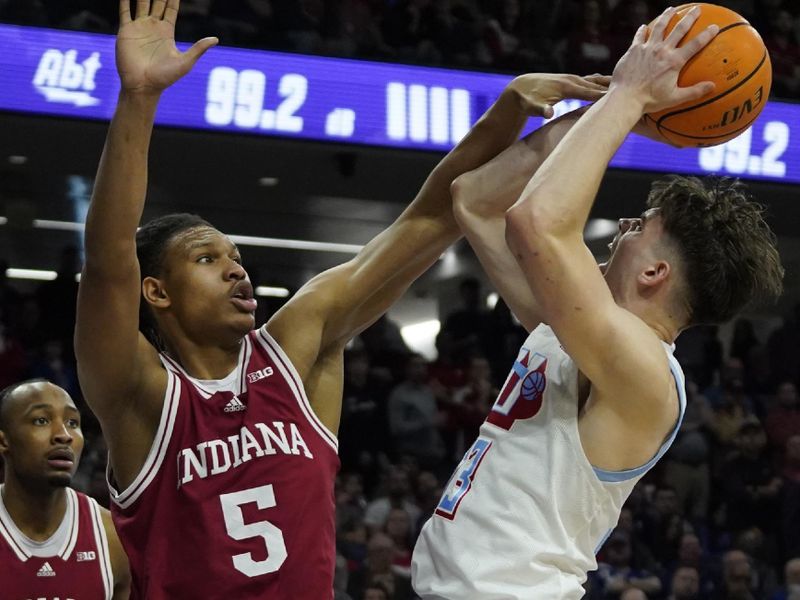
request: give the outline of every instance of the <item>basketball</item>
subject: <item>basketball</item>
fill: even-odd
[[[678,86],[685,87],[704,81],[713,81],[717,87],[707,96],[645,116],[645,123],[674,145],[700,147],[717,145],[734,138],[747,129],[759,115],[768,98],[772,80],[772,71],[769,55],[760,35],[742,16],[725,7],[703,3],[681,5],[666,28],[667,34],[692,7],[699,6],[702,13],[679,45],[694,37],[711,24],[717,24],[720,29],[718,35],[704,48],[689,60],[679,75]]]

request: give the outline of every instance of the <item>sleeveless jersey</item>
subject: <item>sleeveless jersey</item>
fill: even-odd
[[[103,524],[99,506],[95,500],[66,487],[67,499],[67,508],[61,524],[51,538],[42,542],[33,541],[18,529],[8,513],[0,496],[0,591],[0,596],[6,600],[111,600],[113,592],[113,577],[106,534]]]
[[[622,506],[638,479],[669,449],[682,419],[686,403],[683,375],[669,345],[663,344],[680,398],[680,415],[676,426],[655,457],[639,468],[614,473],[592,467],[583,451],[578,430],[579,371],[549,327],[541,324],[528,337],[479,435],[452,476],[433,516],[424,526],[414,551],[412,569],[414,589],[425,599],[491,600],[581,599],[585,593],[581,586],[588,571],[598,567],[594,556],[618,520]]]
[[[309,600],[331,599],[335,561],[334,480],[339,464],[336,438],[314,415],[300,379],[283,351],[262,326],[243,338],[237,367],[223,380],[203,381],[192,378],[169,356],[160,356],[169,376],[160,423],[152,447],[138,476],[125,490],[116,491],[109,472],[113,516],[121,540],[129,558],[132,577],[132,597],[153,600],[188,598],[248,600],[254,598]]]

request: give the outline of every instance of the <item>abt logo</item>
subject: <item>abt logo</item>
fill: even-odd
[[[45,97],[50,102],[69,103],[79,107],[93,106],[99,103],[100,99],[91,96],[91,92],[96,88],[95,76],[101,65],[99,58],[100,52],[94,52],[87,58],[79,63],[77,59],[77,50],[72,49],[62,52],[56,49],[48,49],[41,57],[32,83]]]

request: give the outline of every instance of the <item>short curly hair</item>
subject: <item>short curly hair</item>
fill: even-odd
[[[684,270],[688,289],[689,325],[718,324],[729,320],[742,310],[769,301],[775,301],[782,293],[784,272],[776,246],[776,238],[763,217],[764,207],[752,199],[745,186],[738,180],[721,177],[706,178],[671,176],[652,183],[647,203],[648,207],[658,209],[665,231],[674,242]]]

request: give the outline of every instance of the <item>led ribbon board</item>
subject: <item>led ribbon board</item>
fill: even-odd
[[[210,50],[189,74],[163,95],[156,120],[159,125],[424,150],[445,151],[452,147],[497,97],[511,77],[502,75],[221,47]],[[114,40],[112,36],[5,25],[0,27],[0,110],[47,115],[104,120],[111,118],[119,88],[114,62]],[[770,101],[753,127],[736,139],[715,148],[679,150],[632,135],[613,158],[611,166],[620,168],[698,174],[713,173],[800,184],[800,105]],[[557,107],[558,114],[580,103],[567,101]],[[542,119],[531,119],[531,128],[541,125]]]

